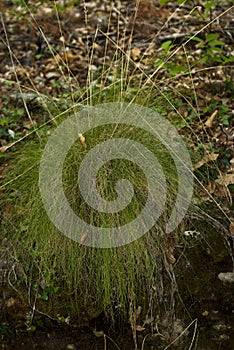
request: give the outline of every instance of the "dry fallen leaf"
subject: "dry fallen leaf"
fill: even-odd
[[[214,183],[214,192],[212,193],[216,194],[214,195],[220,198],[229,198],[230,202],[232,202],[232,199],[231,194],[227,186],[225,185],[223,185],[219,183]]]
[[[134,47],[131,51],[131,56],[134,61],[138,61],[136,60],[140,59],[141,52],[140,48],[136,47]]]
[[[88,233],[87,232],[83,234],[80,240],[80,243],[83,244],[87,238],[88,237]]]
[[[13,143],[10,143],[4,146],[0,147],[0,151],[1,153],[5,153],[8,148],[12,147],[15,143],[16,142],[11,142]]]
[[[15,305],[15,301],[16,302],[14,298],[12,297],[11,297],[5,302],[7,303],[5,303],[8,308],[9,308]]]
[[[199,192],[202,197],[206,197],[209,198],[209,195],[213,194],[215,192],[216,184],[213,182],[209,183],[206,187],[201,188],[201,190]]]
[[[46,63],[51,63],[52,65],[56,65],[65,63],[69,62],[70,63],[76,61],[78,61],[82,59],[81,55],[77,55],[71,54],[73,53],[69,51],[65,51],[63,52],[55,55],[51,58],[47,59]]]
[[[204,156],[201,160],[194,165],[194,170],[198,169],[209,162],[214,161],[218,158],[219,154],[213,153],[212,154],[208,154]]]
[[[215,181],[215,183],[219,183],[218,184],[227,186],[231,184],[234,184],[234,174],[227,174],[223,175],[220,175]]]
[[[174,249],[171,247],[169,249],[165,249],[165,253],[167,262],[170,264],[174,264],[176,260],[173,254]]]
[[[87,148],[87,143],[86,145],[85,137],[80,133],[79,132],[78,137],[80,141],[84,147],[85,148]]]
[[[208,128],[212,128],[214,119],[217,115],[218,114],[218,110],[216,110],[211,114],[213,115],[209,116],[205,123],[205,127]]]
[[[230,184],[234,183],[234,174],[228,174],[226,175],[221,175],[214,181],[210,183],[200,191],[199,192],[202,197],[206,200],[209,200],[211,195],[214,195],[215,197],[228,199],[231,204],[233,200],[231,192],[228,186]]]

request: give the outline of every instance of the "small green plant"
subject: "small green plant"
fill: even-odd
[[[155,64],[155,66],[160,68],[164,68],[168,69],[171,76],[173,77],[182,72],[187,72],[188,70],[186,66],[179,63],[178,62],[178,55],[176,60],[172,58],[173,62],[167,61],[167,57],[169,57],[172,52],[172,51],[176,46],[177,45],[173,44],[172,40],[167,40],[169,41],[165,41],[161,46],[162,50],[161,57]]]
[[[225,43],[219,39],[219,34],[217,33],[210,33],[206,34],[205,39],[203,39],[197,36],[193,37],[191,37],[191,40],[198,42],[198,46],[197,47],[202,50],[202,56],[199,60],[199,62],[203,63],[207,63],[209,61],[216,62],[224,64],[230,63],[234,61],[234,57],[230,56],[224,55],[225,50],[224,47]]]
[[[57,293],[58,293],[59,287],[49,286],[47,287],[45,287],[42,291],[42,292],[38,294],[38,298],[44,300],[44,301],[48,301],[49,297]]]
[[[25,113],[24,109],[20,108],[9,108],[4,106],[2,109],[3,114],[7,117],[10,118],[12,123],[14,122],[16,118],[18,119]]]

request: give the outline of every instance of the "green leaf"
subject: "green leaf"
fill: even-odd
[[[200,38],[195,36],[196,37],[190,37],[190,39],[198,42],[204,43],[204,40]]]
[[[155,63],[156,68],[157,67],[164,68],[166,64],[163,59],[161,59]]]
[[[214,53],[213,54],[214,56],[215,52],[221,52],[224,50],[222,48],[215,46],[213,47],[209,47],[211,48],[207,50]]]
[[[165,50],[166,51],[170,50],[172,42],[173,41],[169,40],[165,42],[160,46]]]
[[[12,86],[13,82],[14,81],[10,81],[6,80],[5,83],[5,85],[10,86]]]
[[[4,117],[0,119],[0,126],[4,126],[8,125],[9,121],[10,123],[10,118],[8,117]]]
[[[36,54],[35,57],[38,61],[40,59],[44,56],[41,54]]]
[[[202,57],[199,61],[201,63],[206,63],[208,61],[208,57],[206,56]]]
[[[217,40],[213,40],[209,42],[209,45],[212,46],[220,45],[223,46],[224,44],[224,42]]]
[[[44,301],[48,301],[48,294],[42,293],[44,294],[38,294],[38,298],[44,300]]]
[[[171,67],[171,72],[172,70],[173,74],[177,74],[181,72],[184,72],[188,69],[186,67],[179,65],[177,66],[176,66],[172,68]]]
[[[207,34],[206,37],[206,42],[212,41],[218,39],[219,38],[219,34],[215,33],[210,33],[212,34]]]
[[[215,6],[215,2],[213,1],[205,3],[204,2],[204,6],[206,10],[210,10],[211,8]]]
[[[225,115],[223,116],[222,117],[222,124],[226,126],[230,125],[229,124],[229,120],[230,116],[229,115]]]
[[[160,2],[160,5],[162,5],[170,1],[171,0],[160,0],[159,4]]]

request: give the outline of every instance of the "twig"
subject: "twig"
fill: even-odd
[[[224,128],[222,124],[220,122],[219,126],[221,130],[226,136],[226,142],[230,141],[234,141],[234,135],[229,134]]]
[[[128,22],[119,10],[114,6],[113,7],[113,11],[114,11],[121,17],[125,24],[129,23]]]
[[[173,39],[178,39],[186,37],[190,37],[197,34],[197,31],[193,31],[195,32],[183,33],[174,33],[167,35],[161,36],[160,35],[157,39],[161,41],[164,41],[172,39],[175,40]]]
[[[191,346],[192,346],[194,341],[197,328],[197,319],[193,320],[181,333],[181,334],[177,337],[167,346],[162,350],[166,350],[178,340],[190,327],[191,326],[195,323],[195,325],[193,335],[192,341],[188,350],[191,350]]]
[[[118,350],[122,350],[120,348],[114,340],[105,334],[104,335],[104,339],[106,339],[106,338],[110,340],[117,348]],[[106,346],[106,341],[105,344]],[[104,349],[106,350],[106,348]]]

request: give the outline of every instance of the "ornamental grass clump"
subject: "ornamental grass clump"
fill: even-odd
[[[144,208],[148,195],[148,187],[146,175],[138,165],[127,159],[113,159],[108,162],[99,170],[97,180],[97,192],[108,201],[117,200],[116,183],[122,179],[128,179],[134,187],[134,193],[131,203],[117,213],[111,213],[99,212],[87,204],[80,193],[77,179],[81,163],[88,152],[111,137],[113,139],[120,138],[131,139],[141,143],[155,154],[163,169],[166,178],[165,185],[166,201],[164,211],[154,226],[144,235],[126,245],[115,246],[106,248],[85,245],[90,232],[81,232],[79,241],[75,241],[68,235],[61,233],[55,226],[45,209],[41,196],[39,184],[40,166],[43,151],[46,145],[47,138],[32,141],[23,146],[6,169],[5,174],[7,181],[5,189],[6,206],[11,208],[9,215],[5,214],[4,221],[8,232],[7,237],[12,241],[16,251],[17,268],[18,276],[29,288],[29,293],[39,298],[38,303],[45,313],[52,313],[54,317],[58,311],[75,316],[79,315],[80,319],[92,318],[103,312],[111,318],[118,314],[128,320],[130,309],[133,314],[139,305],[144,309],[145,314],[160,306],[151,300],[154,294],[157,301],[160,293],[160,286],[161,274],[164,264],[166,238],[165,233],[166,224],[171,214],[178,190],[178,179],[175,165],[169,152],[159,141],[141,129],[132,129],[125,125],[109,125],[96,128],[85,134],[85,147],[78,137],[70,149],[63,164],[62,179],[63,190],[74,213],[91,226],[109,228],[117,227],[128,224],[138,216]],[[63,221],[67,220],[66,213],[61,213]],[[69,232],[69,220],[66,228]],[[134,237],[134,231],[128,234]]]
[[[193,193],[193,183],[195,178],[190,157],[196,160],[197,155],[192,153],[194,147],[192,138],[188,137],[183,140],[171,122],[182,128],[186,125],[193,138],[195,134],[186,117],[183,107],[196,115],[196,108],[192,104],[191,99],[169,85],[176,80],[177,65],[173,61],[173,75],[164,80],[165,64],[179,52],[186,68],[178,72],[191,77],[190,63],[183,45],[174,51],[174,45],[164,45],[159,62],[153,66],[153,71],[146,74],[148,61],[144,61],[149,54],[150,48],[140,55],[141,49],[132,46],[134,27],[127,38],[117,30],[117,37],[113,38],[99,28],[93,36],[91,46],[87,37],[87,54],[89,58],[85,83],[82,87],[68,64],[78,58],[66,49],[59,54],[54,50],[36,19],[29,11],[34,23],[38,28],[50,55],[45,74],[56,67],[61,77],[52,83],[61,89],[59,96],[53,97],[38,91],[33,83],[29,89],[19,84],[20,95],[30,120],[34,126],[29,134],[18,139],[11,146],[16,147],[12,158],[4,169],[3,182],[4,197],[1,205],[5,239],[9,242],[14,262],[9,281],[25,298],[33,310],[59,320],[70,315],[76,323],[85,324],[92,319],[104,314],[110,321],[120,320],[130,322],[135,340],[139,324],[157,326],[158,318],[168,311],[173,321],[176,282],[172,266],[176,261],[175,248],[188,222],[195,213]],[[95,50],[102,52],[98,41],[98,32],[105,40],[103,59],[98,67],[93,64]],[[8,43],[12,64],[15,69],[12,49]],[[179,95],[180,101],[178,105],[173,102]],[[114,7],[115,13],[121,18],[119,11]],[[200,204],[201,200],[197,196],[196,203]],[[114,49],[110,58],[110,46]],[[109,16],[108,28],[112,27]],[[174,118],[167,118],[170,113]]]

